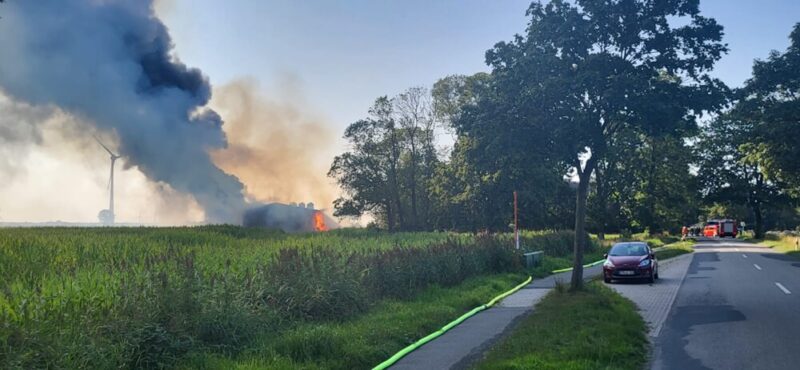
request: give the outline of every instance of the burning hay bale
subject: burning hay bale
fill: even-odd
[[[247,210],[244,215],[243,224],[246,227],[261,227],[273,229],[279,229],[289,233],[300,232],[319,232],[326,231],[336,227],[336,222],[319,210],[314,209],[313,203],[294,205],[290,205],[278,203],[272,203]]]

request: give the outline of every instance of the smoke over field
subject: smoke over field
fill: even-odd
[[[83,0],[75,1],[41,0],[37,1],[15,1],[4,5],[3,20],[0,24],[0,82],[4,93],[16,100],[36,105],[56,106],[90,124],[99,131],[112,133],[117,137],[119,150],[128,166],[135,166],[153,182],[161,182],[182,193],[190,194],[204,210],[208,222],[240,222],[245,203],[242,192],[243,186],[237,178],[222,171],[212,162],[209,151],[224,148],[227,144],[220,115],[205,107],[211,96],[211,88],[205,76],[198,70],[187,67],[171,55],[172,43],[166,28],[153,14],[152,1],[124,0],[111,2]]]
[[[259,94],[255,82],[248,80],[239,80],[216,89],[212,105],[220,111],[225,118],[225,131],[229,144],[226,148],[212,151],[212,160],[224,170],[236,176],[245,184],[245,192],[250,199],[260,202],[314,202],[324,208],[330,206],[336,194],[336,189],[326,177],[328,158],[318,156],[331,149],[333,135],[321,117],[313,116],[304,105],[302,94],[298,91],[297,82],[289,81],[278,88],[283,94],[290,94],[289,101],[271,99]]]
[[[246,208],[262,202],[313,202],[328,208],[337,192],[325,176],[327,161],[314,156],[331,148],[332,136],[322,119],[309,113],[294,81],[278,87],[287,99],[269,99],[259,94],[254,81],[241,80],[213,89],[217,95],[212,102],[212,87],[200,70],[188,67],[175,58],[171,39],[166,27],[154,14],[152,0],[90,1],[37,0],[4,3],[0,28],[0,110],[4,111],[0,131],[0,155],[0,175],[11,176],[24,171],[25,153],[38,150],[54,152],[63,147],[73,148],[75,153],[68,160],[83,156],[92,164],[84,165],[88,171],[107,166],[91,137],[96,133],[115,143],[126,169],[137,169],[151,183],[136,193],[154,209],[144,214],[158,214],[159,220],[180,220],[180,213],[188,214],[198,205],[204,212],[206,222],[240,223]],[[57,177],[87,178],[72,166],[51,175]],[[141,188],[141,175],[135,174],[120,186],[124,188],[133,180]],[[223,125],[223,119],[211,106],[221,111],[228,122]],[[53,200],[42,199],[42,204],[59,204]],[[58,129],[64,135],[59,138],[51,134]]]

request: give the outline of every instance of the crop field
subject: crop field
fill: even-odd
[[[445,233],[387,234],[356,230],[290,235],[257,229],[219,226],[191,228],[96,228],[0,229],[0,368],[90,367],[162,367],[176,363],[187,351],[201,349],[229,354],[239,351],[262,330],[278,332],[296,322],[346,319],[364,312],[383,298],[408,298],[429,284],[453,285],[471,276],[517,269],[513,253],[499,241]]]
[[[450,287],[473,277],[523,271],[519,253],[513,249],[510,235],[481,236],[447,233],[386,233],[364,230],[338,230],[326,233],[291,234],[229,226],[209,226],[190,228],[74,228],[0,229],[0,368],[116,368],[123,367],[148,368],[177,366],[188,352],[209,352],[231,357],[252,345],[254,338],[304,325],[338,322],[358,317],[386,300],[408,300],[431,286]],[[566,255],[571,249],[572,232],[543,233],[526,232],[521,236],[526,249],[541,249],[552,255]]]

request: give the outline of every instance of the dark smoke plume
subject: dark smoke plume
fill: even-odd
[[[189,68],[170,55],[173,45],[166,27],[154,16],[152,0],[18,0],[4,3],[0,23],[0,89],[12,98],[35,105],[56,106],[94,125],[101,130],[114,132],[119,142],[118,150],[130,165],[136,166],[151,180],[168,184],[177,191],[191,194],[204,209],[209,222],[239,222],[245,205],[241,181],[216,167],[209,156],[209,151],[226,147],[226,140],[219,115],[205,106],[211,97],[211,88],[206,78],[199,70]]]

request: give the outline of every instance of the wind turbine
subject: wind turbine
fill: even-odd
[[[114,153],[107,147],[95,136],[95,140],[109,153],[111,161],[110,175],[109,186],[110,191],[109,204],[109,208],[101,211],[98,215],[100,222],[107,225],[113,225],[115,220],[114,205],[114,169],[116,160],[120,158],[121,156]]]

